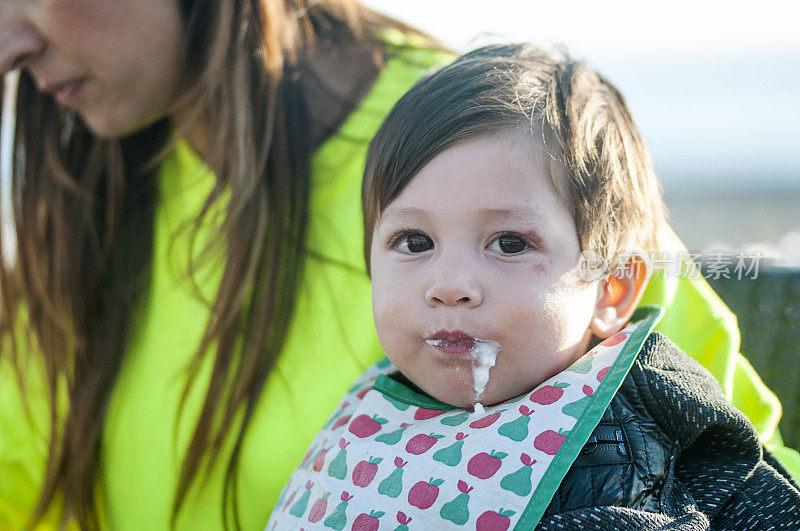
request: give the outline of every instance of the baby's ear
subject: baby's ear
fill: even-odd
[[[588,329],[598,338],[604,339],[614,334],[623,328],[630,319],[642,296],[649,277],[649,264],[641,255],[633,254],[619,269],[598,284],[598,297],[595,311]]]

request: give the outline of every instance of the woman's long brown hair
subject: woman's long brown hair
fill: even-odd
[[[222,197],[226,202],[219,247],[200,256],[224,256],[224,267],[218,294],[210,304],[210,320],[189,372],[207,355],[213,356],[213,370],[203,405],[180,472],[172,516],[173,524],[202,465],[214,463],[237,415],[232,456],[228,462],[222,507],[226,525],[239,526],[235,490],[236,467],[244,433],[286,336],[302,271],[302,244],[306,226],[309,189],[309,159],[318,139],[310,137],[315,128],[299,77],[316,41],[350,43],[379,55],[383,48],[373,30],[391,22],[360,7],[351,0],[310,1],[296,0],[181,0],[186,30],[186,92],[176,104],[184,121],[173,125],[164,120],[124,140],[97,139],[78,118],[59,109],[49,97],[39,94],[29,76],[22,74],[18,95],[14,203],[18,244],[15,263],[0,268],[0,337],[2,352],[15,366],[24,393],[28,358],[41,357],[50,403],[49,453],[42,491],[31,522],[32,527],[59,500],[62,523],[74,518],[83,529],[99,528],[95,484],[105,412],[125,355],[134,303],[148,288],[152,258],[154,204],[157,200],[156,162],[171,140],[202,122],[210,133],[207,162],[216,172],[216,184],[195,224],[196,232]],[[338,105],[342,120],[356,104],[355,97]]]

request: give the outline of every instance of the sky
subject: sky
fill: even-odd
[[[665,3],[620,0],[578,1],[495,0],[491,2],[467,0],[365,0],[366,5],[422,29],[455,50],[464,51],[489,42],[525,40],[530,41],[554,41],[566,44],[574,55],[586,59],[622,90],[644,137],[666,190],[688,185],[749,187],[757,185],[800,190],[800,2],[770,0],[744,3],[674,0]]]

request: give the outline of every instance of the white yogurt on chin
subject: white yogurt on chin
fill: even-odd
[[[485,410],[480,402],[480,399],[488,383],[490,374],[490,370],[495,364],[499,346],[497,342],[490,340],[475,339],[473,348],[470,352],[472,359],[473,391],[474,407],[475,413],[482,414]],[[424,341],[431,346],[436,347],[440,344],[441,340],[434,340],[428,339]]]
[[[473,387],[476,413],[479,407],[483,411],[483,407],[480,403],[480,399],[488,383],[490,374],[490,370],[495,364],[499,346],[497,342],[489,340],[484,340],[476,339],[474,347],[471,352],[473,363]]]

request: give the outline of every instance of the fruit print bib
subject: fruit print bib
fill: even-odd
[[[644,342],[663,313],[661,307],[641,307],[633,317],[639,321],[597,345],[568,368],[520,397],[489,407],[481,414],[450,406],[413,390],[396,378],[396,370],[386,359],[367,370],[349,391],[321,430],[279,497],[266,529],[400,530],[445,528],[501,531],[509,529],[531,530],[536,526],[565,474],[593,431],[628,372]]]

